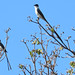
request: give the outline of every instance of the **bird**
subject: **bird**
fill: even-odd
[[[3,44],[1,43],[1,40],[0,40],[0,50],[4,50],[4,52],[7,52]],[[5,50],[4,49],[5,49]]]
[[[6,53],[5,54],[7,60],[8,70],[11,69],[12,69],[9,61],[7,56],[7,52],[4,46],[1,42],[1,39],[0,41],[0,48],[1,52],[2,50]]]
[[[34,5],[35,9],[35,12],[38,17],[38,20],[40,18],[44,20],[49,26],[51,29],[49,30],[53,29],[53,31],[57,36],[60,40],[65,46],[66,47],[67,47],[64,43],[61,38],[58,34],[53,28],[50,24],[46,19],[43,14],[39,8],[39,5],[37,4]]]
[[[37,14],[37,17],[42,19],[49,24],[48,22],[39,8],[39,5],[37,4],[34,5],[36,16]]]

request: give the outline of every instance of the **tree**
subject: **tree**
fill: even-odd
[[[64,32],[61,33],[61,36],[59,36],[58,32],[57,34],[57,29],[61,26],[59,25],[55,26],[57,27],[53,27],[49,24],[46,24],[47,29],[41,24],[40,24],[39,20],[33,21],[33,20],[30,16],[28,17],[29,21],[30,22],[34,23],[39,26],[40,32],[38,36],[36,32],[35,35],[31,35],[32,39],[30,40],[23,39],[22,42],[25,44],[30,55],[31,56],[27,58],[29,61],[30,59],[33,65],[27,65],[29,64],[25,65],[19,64],[19,68],[21,69],[24,74],[25,75],[29,74],[30,75],[58,75],[58,70],[57,70],[54,68],[58,65],[57,63],[57,59],[60,58],[66,58],[62,55],[60,55],[60,53],[63,49],[63,51],[66,50],[70,51],[73,55],[72,57],[69,53],[64,53],[67,55],[67,59],[69,57],[74,58],[75,54],[75,53],[71,48],[70,50],[69,39],[72,37],[70,36],[65,40],[67,43],[67,45],[65,44],[61,37]],[[69,62],[71,67],[71,69],[69,69],[66,71],[67,75],[69,75],[67,74],[71,75],[75,73],[74,71],[75,67],[75,63],[74,61],[70,61],[72,62]],[[32,43],[33,49],[28,46],[28,43]],[[71,29],[74,30],[74,29],[75,28]],[[53,46],[52,47],[52,48],[49,47]],[[64,73],[60,74],[63,75],[63,74]]]
[[[9,38],[8,33],[11,29],[9,28],[5,31],[6,35],[6,42],[5,47],[2,43],[0,39],[0,62],[6,57],[7,62],[8,70],[11,70],[12,69],[7,55],[7,51],[6,48],[8,41]],[[1,47],[2,47],[2,48],[1,49]]]

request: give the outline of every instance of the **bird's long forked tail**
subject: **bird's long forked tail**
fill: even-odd
[[[7,55],[6,51],[5,54],[7,61],[8,70],[12,69],[9,61]]]
[[[68,47],[64,44],[64,43],[61,38],[55,30],[54,31],[54,32],[57,36],[59,40],[63,43],[66,48]],[[49,26],[51,29],[52,27],[46,19],[44,19]]]

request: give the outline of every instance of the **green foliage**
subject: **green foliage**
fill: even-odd
[[[42,54],[43,54],[42,49],[35,49],[37,50],[33,49],[34,50],[30,51],[30,54],[32,58],[35,52],[39,55]]]
[[[37,40],[35,40],[31,43],[33,44],[36,44]]]
[[[37,49],[36,52],[38,55],[43,54],[42,49]]]
[[[38,38],[32,42],[32,44],[36,44],[39,45],[40,44],[40,40],[39,42]]]
[[[31,57],[33,57],[33,52],[31,50],[30,53]]]
[[[22,69],[23,67],[23,65],[19,64],[19,68]]]
[[[63,48],[64,47],[60,46],[59,50],[63,50]]]
[[[71,67],[75,68],[75,62],[73,61],[70,62]]]
[[[70,64],[71,67],[73,67],[66,72],[69,73],[71,75],[74,73],[75,73],[74,70],[75,66],[75,62],[73,61],[71,61]]]
[[[51,64],[51,61],[50,60],[45,62],[49,63],[47,64]]]
[[[51,28],[51,32],[54,33],[54,28]]]
[[[69,70],[66,72],[71,74],[72,72],[72,70]]]
[[[41,44],[40,43],[39,39],[38,41],[37,39],[37,45]]]

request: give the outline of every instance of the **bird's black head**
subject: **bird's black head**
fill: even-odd
[[[36,4],[33,6],[40,7],[38,6],[40,5]]]

